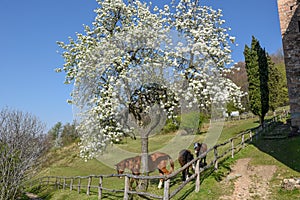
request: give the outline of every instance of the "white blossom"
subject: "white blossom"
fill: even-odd
[[[86,160],[95,157],[99,152],[103,152],[108,144],[121,141],[123,136],[131,134],[134,128],[122,116],[130,103],[132,93],[145,84],[157,81],[168,94],[160,96],[159,107],[167,112],[167,118],[175,117],[175,108],[182,106],[178,103],[182,98],[189,102],[188,106],[192,107],[195,103],[201,108],[208,107],[214,102],[228,102],[233,100],[240,106],[240,98],[244,95],[234,83],[221,75],[227,70],[226,66],[232,62],[230,45],[236,39],[228,34],[229,29],[223,27],[224,22],[221,10],[214,10],[210,7],[201,5],[189,0],[180,0],[171,10],[169,5],[165,5],[163,10],[159,10],[157,6],[151,11],[150,6],[137,0],[127,3],[121,0],[98,0],[99,7],[94,11],[97,15],[91,27],[85,26],[85,34],[77,33],[77,40],[70,38],[68,44],[58,42],[59,46],[65,50],[62,54],[65,60],[64,66],[56,71],[65,71],[65,83],[74,83],[71,102],[80,109],[80,123],[78,130],[81,136],[80,149],[80,155]],[[180,42],[169,36],[172,31],[177,34]],[[149,105],[143,104],[144,112],[149,113],[150,109]]]

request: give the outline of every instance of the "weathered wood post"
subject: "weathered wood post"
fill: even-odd
[[[197,176],[196,177],[195,188],[195,192],[199,192],[200,190],[200,165],[199,167],[200,163],[200,158],[198,161],[197,159],[195,172]]]
[[[218,153],[216,145],[214,148],[214,154],[215,160],[214,158],[215,166],[214,167],[216,171],[218,168]]]
[[[58,177],[56,177],[55,180],[55,188],[58,189],[59,189],[59,184]]]
[[[249,133],[250,137],[250,141],[252,142],[252,133],[251,129]]]
[[[66,177],[64,177],[63,184],[63,189],[65,189],[66,183]]]
[[[81,179],[82,178],[78,177],[78,193],[80,193],[81,187]]]
[[[74,178],[71,178],[70,185],[70,191],[74,190],[73,189],[73,186]]]
[[[170,183],[170,179],[168,179],[164,181],[164,193],[163,200],[169,200],[169,191]]]
[[[128,176],[125,176],[125,184],[124,188],[125,186],[124,191],[124,200],[128,200],[129,198],[129,192],[128,194],[129,190],[130,181]]]
[[[231,143],[231,157],[234,158],[234,143],[233,139],[230,139]]]
[[[242,137],[242,146],[243,150],[245,146],[245,141],[244,137],[245,139],[245,134],[243,132]]]
[[[87,187],[87,191],[86,194],[89,195],[90,195],[90,190],[91,186],[92,176],[89,176],[88,181]]]
[[[98,194],[98,198],[99,200],[102,199],[102,190],[103,178],[101,175],[99,178]]]

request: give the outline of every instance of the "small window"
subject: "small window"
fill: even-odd
[[[293,10],[293,6],[290,6],[290,10]]]

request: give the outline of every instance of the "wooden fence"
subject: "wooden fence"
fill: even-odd
[[[166,176],[137,176],[130,174],[124,174],[120,175],[116,174],[106,175],[101,175],[79,176],[74,177],[52,176],[41,177],[27,184],[27,187],[40,186],[54,187],[56,189],[62,189],[77,190],[79,194],[85,190],[87,195],[91,195],[91,189],[97,190],[98,199],[103,199],[103,191],[118,193],[123,193],[123,199],[125,200],[129,199],[130,194],[145,196],[156,199],[161,199],[166,200],[170,199],[180,192],[189,182],[195,179],[195,192],[199,192],[200,188],[200,178],[202,173],[209,169],[217,170],[219,163],[222,159],[227,158],[228,153],[233,158],[235,153],[245,147],[248,142],[258,138],[261,133],[270,129],[277,121],[278,117],[274,117],[265,124],[264,127],[260,126],[254,129],[243,132],[232,138],[220,144],[218,144],[209,149],[205,152],[171,174]],[[143,180],[155,180],[164,179],[164,186],[163,195],[159,195],[146,192],[142,192],[130,190],[130,178],[133,178]],[[190,167],[194,163],[196,163],[195,173],[174,189],[170,187],[170,181],[185,169]],[[112,177],[125,177],[124,189],[120,190],[103,187],[104,179]],[[211,162],[203,168],[198,167],[201,159],[209,154],[213,154],[210,157],[212,158]],[[94,184],[96,179],[97,185]]]

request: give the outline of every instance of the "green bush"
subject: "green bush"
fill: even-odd
[[[196,134],[200,132],[200,129],[203,124],[204,123],[208,122],[209,118],[206,114],[202,113],[195,112],[191,112],[189,113],[183,114],[175,118],[174,120],[170,119],[167,120],[165,125],[162,131],[162,134],[166,134],[168,133],[177,131],[179,128],[182,129],[186,130],[189,133],[194,133]]]

